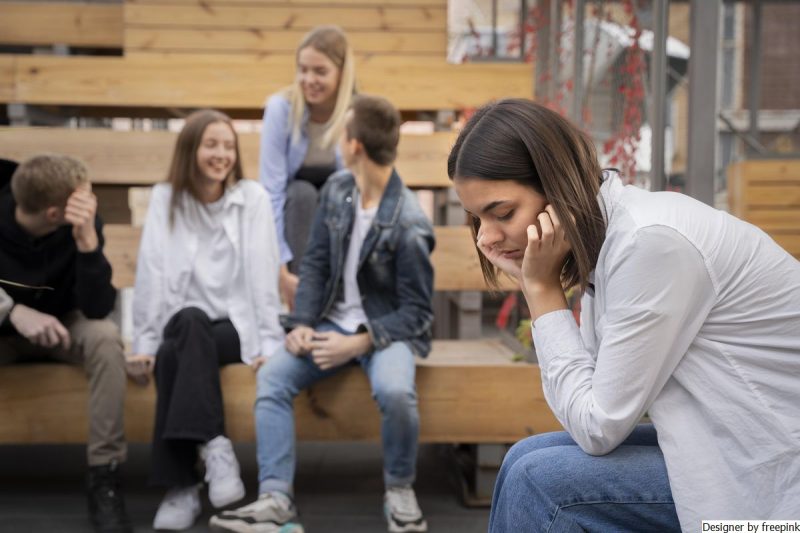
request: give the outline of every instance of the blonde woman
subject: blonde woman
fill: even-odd
[[[328,176],[343,166],[336,145],[343,128],[345,115],[355,90],[355,73],[353,55],[344,32],[336,26],[320,26],[308,33],[298,47],[296,57],[297,74],[293,84],[270,97],[265,108],[260,148],[259,179],[271,197],[281,259],[280,282],[281,294],[286,304],[292,307],[298,282],[297,271],[304,253],[320,190]]]

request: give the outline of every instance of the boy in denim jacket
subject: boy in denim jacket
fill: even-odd
[[[258,501],[236,510],[224,512],[210,519],[212,527],[225,531],[263,531],[267,523],[272,523],[277,531],[299,531],[301,526],[291,523],[297,515],[292,500],[295,463],[295,434],[292,399],[302,390],[352,364],[359,364],[366,372],[381,413],[385,492],[384,509],[390,531],[427,531],[427,527],[413,491],[418,440],[418,420],[414,356],[426,357],[430,349],[432,313],[433,271],[429,256],[434,247],[433,229],[412,192],[405,187],[393,167],[399,139],[400,115],[386,99],[361,95],[352,104],[340,142],[341,153],[348,168],[332,176],[324,188],[300,272],[300,281],[293,314],[283,317],[288,333],[285,347],[266,360],[258,373],[257,399],[255,408],[260,492]]]

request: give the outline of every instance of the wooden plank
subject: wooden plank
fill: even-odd
[[[307,31],[318,25],[329,24],[339,25],[348,33],[361,30],[388,31],[432,31],[447,34],[447,5],[432,6],[405,6],[387,7],[382,4],[370,7],[323,5],[313,7],[282,4],[214,4],[207,2],[201,4],[143,4],[130,3],[126,4],[124,22],[127,29],[141,29],[161,27],[169,28],[218,29],[303,30]]]
[[[750,185],[746,190],[745,203],[744,208],[746,212],[757,207],[761,208],[766,207],[800,207],[800,180],[796,184],[778,185],[780,186],[768,185]]]
[[[133,287],[135,280],[135,276],[141,232],[141,228],[137,228],[127,225],[106,224],[103,229],[105,241],[104,253],[112,267],[112,283],[116,288]]]
[[[0,44],[9,45],[44,45],[63,44],[74,46],[109,48],[121,48],[123,43],[123,6],[119,4],[104,4],[73,2],[2,2],[0,6]]]
[[[256,28],[219,30],[220,29],[187,29],[181,28],[159,29],[127,27],[125,31],[125,49],[132,51],[160,51],[197,53],[212,52],[223,52],[251,54],[256,53],[285,54],[294,57],[297,45],[305,34],[305,31],[280,31]],[[424,33],[414,32],[402,32],[360,31],[347,34],[356,54],[388,53],[404,55],[414,55],[423,54],[437,56],[444,60],[447,52],[447,36],[445,31]]]
[[[526,363],[509,363],[510,351],[496,340],[480,341],[435,341],[433,352],[428,360],[418,361],[417,370],[421,442],[513,442],[532,434],[562,429],[544,401],[539,366]],[[0,404],[5,414],[0,419],[0,443],[85,443],[87,423],[87,386],[83,369],[59,364],[5,366],[0,374]],[[295,405],[298,438],[305,440],[378,440],[380,433],[378,410],[371,399],[367,381],[359,367],[351,367],[317,385],[297,398]],[[244,365],[231,365],[222,369],[221,373],[228,434],[236,441],[254,441],[253,403],[255,398],[255,379],[252,371]],[[150,442],[154,417],[155,391],[152,383],[149,387],[128,386],[126,398],[126,436],[130,442]]]
[[[779,209],[771,208],[766,208],[762,209],[754,208],[749,209],[745,220],[755,225],[768,232],[786,230],[800,230],[800,205],[796,208]]]
[[[262,109],[265,97],[290,83],[294,74],[292,68],[286,68],[288,59],[271,58],[234,60],[217,57],[192,56],[182,57],[71,57],[15,56],[17,61],[13,94],[20,103],[97,106],[208,107],[246,109]],[[357,66],[360,87],[363,92],[384,95],[402,110],[441,109],[458,109],[480,106],[492,99],[507,97],[531,97],[533,85],[529,64],[479,64],[449,65],[443,58],[435,61],[418,61],[413,58],[398,58],[393,62],[364,57]],[[8,80],[1,80],[0,85],[8,84]]]
[[[432,255],[435,277],[435,289],[442,291],[483,291],[488,289],[484,282],[477,251],[474,246],[470,230],[467,226],[435,226],[436,247]],[[517,290],[516,284],[506,277],[501,275],[500,282],[503,290]]]
[[[435,272],[434,283],[435,291],[460,291],[464,290],[479,291],[488,290],[483,279],[476,251],[473,244],[469,228],[465,226],[435,226],[435,233],[437,244],[431,258]],[[105,254],[113,268],[112,284],[118,288],[134,286],[136,265],[141,229],[126,225],[107,224],[104,230],[106,243]],[[502,278],[503,288],[512,291],[516,286],[509,280]]]
[[[777,231],[769,232],[770,236],[783,248],[792,255],[800,259],[800,229],[793,232],[781,232]]]
[[[16,83],[17,63],[16,56],[4,55],[0,54],[0,101],[12,103],[16,101]]]
[[[765,181],[795,181],[800,182],[800,159],[767,159],[763,160],[751,160],[741,161],[731,165],[736,175],[740,177],[747,185],[754,184]]]
[[[160,5],[164,3],[179,5],[201,5],[206,6],[210,9],[215,9],[219,7],[233,4],[238,5],[248,5],[283,4],[301,7],[310,9],[328,6],[367,7],[395,6],[412,7],[430,7],[447,8],[447,0],[125,0],[126,6],[139,5]]]
[[[80,159],[88,166],[92,181],[96,184],[139,185],[151,185],[165,179],[177,134],[165,131],[115,131],[97,128],[84,128],[78,129],[31,127],[0,127],[0,156],[20,161],[44,151],[68,154]],[[456,134],[445,132],[426,135],[401,135],[396,166],[404,181],[410,188],[437,188],[450,187],[451,183],[446,174],[446,164],[448,155]],[[253,179],[258,177],[259,133],[240,134],[240,149],[245,175]]]

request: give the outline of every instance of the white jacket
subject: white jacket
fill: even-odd
[[[757,228],[678,193],[652,193],[623,184],[613,176],[601,186],[601,199],[609,224],[593,277],[594,289],[583,296],[580,332],[569,311],[558,311],[538,317],[533,330],[547,401],[572,438],[588,453],[602,456],[621,444],[647,410],[656,428],[682,530],[699,532],[701,519],[795,519],[800,517],[800,263]]]
[[[278,292],[279,255],[271,205],[267,194],[257,182],[245,179],[230,188],[225,199],[223,227],[237,254],[235,272],[230,273],[234,281],[230,299],[229,318],[239,334],[242,360],[247,363],[259,356],[271,356],[283,342],[283,333],[278,320],[281,307]],[[176,210],[174,224],[170,230],[169,211],[172,189],[168,183],[157,184],[153,189],[139,250],[134,293],[133,314],[134,330],[133,353],[155,355],[162,340],[163,329],[171,317],[186,306],[186,298],[197,248],[202,245],[202,236],[190,229],[180,210]],[[192,201],[187,195],[182,201]]]

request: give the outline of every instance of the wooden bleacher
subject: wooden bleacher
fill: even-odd
[[[20,162],[42,151],[54,151],[69,154],[82,160],[91,170],[91,180],[96,185],[123,186],[152,185],[163,180],[175,145],[176,133],[165,131],[115,131],[99,128],[0,127],[0,155]],[[450,148],[455,140],[455,134],[447,131],[423,135],[402,135],[398,149],[397,168],[407,186],[416,189],[433,189],[450,187],[451,183],[446,174],[446,163]],[[247,178],[258,179],[259,133],[246,133],[239,136],[243,170]]]
[[[434,341],[433,353],[427,359],[418,361],[417,386],[419,397],[422,442],[509,443],[533,434],[561,429],[544,401],[538,365],[512,361],[514,353],[498,339]],[[87,384],[81,369],[55,364],[5,366],[0,374],[0,404],[7,415],[0,419],[0,443],[77,443],[86,441]],[[367,380],[359,368],[352,368],[302,394],[296,401],[297,435],[302,440],[380,440],[379,412],[371,399]],[[477,258],[471,244],[468,227],[436,227],[437,247],[432,257],[436,290],[485,290]],[[222,374],[228,432],[234,440],[254,440],[252,408],[255,395],[255,382],[252,371],[243,364],[224,368]],[[118,287],[131,286],[134,280],[140,229],[125,225],[108,225],[106,229],[107,255],[114,268],[114,284]],[[155,393],[153,385],[143,389],[131,384],[128,388],[126,403],[126,431],[131,442],[148,442],[152,433]]]
[[[800,159],[765,159],[741,161],[728,167],[728,182],[729,204],[732,214],[761,228],[793,256],[800,259]]]
[[[292,82],[294,71],[294,49],[304,33],[319,23],[340,24],[350,36],[357,58],[357,73],[360,91],[384,95],[403,111],[473,108],[497,97],[526,97],[533,94],[533,77],[529,64],[472,64],[454,65],[447,63],[447,0],[419,0],[410,5],[399,0],[330,0],[323,6],[304,2],[288,3],[218,0],[181,0],[167,4],[154,0],[128,0],[121,4],[86,4],[70,2],[0,2],[0,45],[65,45],[118,50],[121,55],[104,57],[84,55],[55,56],[0,53],[0,103],[59,105],[168,108],[204,107],[261,110],[267,95]]]
[[[258,118],[268,95],[293,81],[295,47],[305,32],[321,22],[342,25],[354,46],[359,91],[387,96],[408,117],[414,112],[474,108],[499,97],[530,97],[534,91],[532,66],[522,63],[447,63],[447,0],[125,0],[119,3],[0,1],[0,42],[15,53],[0,53],[0,104],[17,104],[10,128],[0,126],[0,156],[23,159],[39,151],[64,152],[86,161],[103,209],[127,213],[117,219],[125,225],[106,225],[107,253],[114,267],[114,281],[118,287],[133,285],[139,230],[130,226],[128,195],[101,196],[101,189],[147,186],[163,179],[176,134],[160,131],[115,132],[107,129],[23,128],[37,112],[54,117],[184,117],[187,110],[204,106],[226,110],[234,116]],[[417,363],[422,442],[473,443],[510,443],[531,434],[561,429],[543,399],[538,366],[512,360],[514,353],[498,339],[436,340],[431,357]],[[0,443],[80,443],[86,440],[87,385],[82,370],[64,365],[17,365],[0,370]],[[319,440],[378,440],[378,414],[364,377],[358,369],[349,369],[303,393],[296,401],[297,432],[300,439]],[[450,299],[450,291],[486,291],[466,227],[438,227],[434,259],[438,300]],[[423,136],[402,135],[397,167],[409,187],[440,190],[440,200],[450,183],[446,176],[446,157],[453,139],[452,133]],[[235,440],[253,440],[254,378],[251,369],[237,364],[222,371],[228,432]],[[155,391],[130,385],[126,400],[126,434],[133,443],[150,441]],[[455,292],[469,327],[460,327],[465,336],[481,334],[473,326],[480,315],[477,292]],[[258,134],[241,134],[241,153],[247,177],[257,177]],[[493,477],[481,475],[486,460],[477,461],[476,492],[490,496]],[[451,300],[435,309],[438,323],[449,324]],[[18,53],[21,47],[37,47],[36,54]]]

